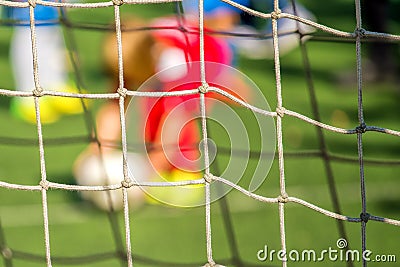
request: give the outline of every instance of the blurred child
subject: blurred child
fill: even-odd
[[[147,169],[141,176],[133,175],[135,179],[149,181],[177,181],[198,179],[202,178],[201,168],[198,163],[199,154],[198,145],[201,138],[198,123],[194,118],[199,114],[198,98],[198,95],[152,98],[135,98],[138,113],[140,113],[140,121],[133,122],[139,130],[144,132],[140,139],[146,144],[145,155],[148,164],[131,162],[132,172],[138,169]],[[196,24],[185,25],[193,30],[192,34],[179,31],[179,24],[176,18],[160,18],[148,24],[134,18],[124,23],[122,27],[135,28],[146,26],[172,28],[168,29],[145,31],[128,31],[122,33],[122,42],[124,65],[124,78],[125,88],[135,90],[147,80],[157,73],[155,77],[156,84],[150,83],[150,87],[144,88],[144,91],[160,91],[164,92],[198,88],[201,84],[199,75],[200,71],[197,63],[200,59],[200,40]],[[203,186],[183,186],[179,187],[157,188],[143,188],[150,197],[146,198],[151,202],[160,202],[180,206],[193,206],[200,205],[203,201]],[[97,116],[98,134],[101,143],[107,140],[119,140],[120,136],[119,110],[118,101],[114,100],[103,105]],[[205,54],[205,61],[223,64],[228,66],[232,64],[233,53],[228,43],[223,39],[206,34],[204,38]],[[119,86],[117,44],[114,33],[105,40],[104,51],[105,61],[113,80],[115,88]],[[221,74],[222,66],[218,66],[205,73],[208,79]],[[78,182],[91,178],[81,176],[78,170],[74,172]],[[106,155],[116,151],[105,147],[101,152]],[[86,151],[83,155],[97,153],[95,148],[91,147],[91,152]],[[133,202],[138,203],[138,192],[130,194],[135,198]],[[81,169],[82,156],[76,166]],[[174,111],[172,120],[167,119]],[[165,147],[173,148],[165,151]],[[178,105],[183,108],[177,110]]]

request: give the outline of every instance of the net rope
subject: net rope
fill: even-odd
[[[134,186],[157,187],[170,187],[184,185],[204,184],[206,188],[205,195],[205,224],[207,263],[203,266],[216,266],[220,263],[242,265],[244,260],[237,258],[215,261],[213,256],[212,237],[210,188],[213,182],[222,183],[257,201],[277,205],[279,212],[281,251],[286,252],[285,209],[286,203],[295,203],[337,220],[340,234],[346,236],[342,221],[361,223],[361,252],[367,251],[366,240],[367,235],[366,226],[369,220],[400,226],[399,220],[368,214],[364,164],[385,165],[400,165],[400,160],[365,159],[363,151],[363,135],[370,131],[400,137],[400,131],[366,124],[364,119],[363,88],[361,53],[362,43],[372,38],[396,42],[400,40],[400,35],[368,31],[362,28],[360,0],[355,0],[356,29],[352,32],[345,32],[298,16],[282,12],[279,8],[279,0],[274,0],[274,10],[270,13],[264,13],[248,8],[230,0],[221,0],[254,16],[272,21],[272,34],[262,38],[272,38],[274,51],[275,86],[277,103],[274,113],[254,106],[220,89],[208,85],[205,75],[204,48],[204,23],[203,0],[199,1],[200,14],[199,19],[201,79],[202,86],[189,90],[169,92],[147,92],[130,90],[124,86],[123,71],[122,44],[121,35],[122,31],[151,30],[155,28],[121,29],[120,6],[125,5],[179,2],[174,0],[117,0],[93,3],[72,3],[31,0],[27,2],[19,2],[0,0],[0,6],[23,8],[29,7],[35,89],[31,92],[26,92],[4,89],[0,89],[0,95],[11,97],[26,97],[33,98],[35,103],[37,134],[37,140],[2,136],[0,143],[7,145],[27,145],[38,146],[39,152],[41,178],[38,185],[13,184],[0,180],[0,187],[12,190],[36,191],[41,192],[45,249],[45,257],[19,251],[7,246],[4,231],[0,223],[0,247],[2,256],[7,267],[12,265],[12,259],[20,257],[36,261],[45,261],[48,267],[52,266],[53,261],[81,263],[100,261],[108,258],[121,257],[121,266],[133,266],[134,260],[160,266],[189,266],[183,264],[157,261],[135,254],[132,250],[131,239],[130,218],[127,189]],[[110,31],[115,30],[118,50],[119,87],[116,93],[75,93],[45,90],[40,87],[35,30],[34,8],[39,5],[68,8],[79,8],[84,9],[114,7],[115,27],[103,25],[71,22],[65,15],[60,20],[68,28],[81,28]],[[129,176],[127,161],[128,145],[126,139],[124,106],[128,97],[164,97],[190,95],[200,95],[201,123],[205,169],[204,177],[200,179],[175,182],[137,182]],[[344,129],[321,122],[308,60],[306,45],[301,38],[306,36],[299,32],[301,49],[312,106],[313,119],[285,106],[282,95],[280,55],[278,41],[277,21],[283,18],[291,19],[318,29],[326,35],[319,37],[313,33],[311,40],[334,40],[355,43],[356,50],[358,103],[358,126],[352,129]],[[98,142],[92,121],[88,123],[91,135],[43,140],[40,104],[42,96],[65,97],[83,99],[118,99],[121,130],[121,144],[109,143],[111,147],[116,146],[121,148],[123,157],[123,170],[124,178],[121,183],[103,186],[87,186],[58,183],[47,180],[46,171],[45,148],[53,145],[77,143],[86,143],[94,140]],[[206,105],[204,99],[204,92],[215,92],[256,113],[274,118],[276,123],[277,153],[279,169],[280,195],[275,197],[269,197],[253,193],[238,185],[213,173],[210,167],[207,139]],[[51,253],[47,192],[50,188],[73,191],[106,191],[122,189],[124,205],[124,220],[125,238],[118,237],[118,230],[114,230],[117,250],[114,252],[70,258],[55,257]],[[288,195],[286,191],[285,159],[292,157],[318,157],[324,160],[334,211],[330,211],[297,197]],[[361,212],[359,217],[347,216],[341,213],[331,165],[335,160],[359,165]],[[284,152],[282,122],[286,115],[303,121],[316,127],[318,135],[319,149],[314,151]],[[324,135],[325,131],[357,136],[358,157],[354,158],[332,153],[328,150]],[[224,221],[230,242],[232,254],[238,257],[238,250],[232,228],[227,203],[224,198],[219,201],[223,211]],[[110,220],[112,227],[116,229],[115,215],[110,211]],[[288,266],[286,257],[282,262],[282,266]],[[85,114],[90,120],[91,114],[85,109]],[[367,261],[363,258],[363,266],[367,266]],[[221,147],[218,153],[225,153]],[[121,252],[125,252],[125,256],[120,256]],[[228,35],[236,35],[231,33],[222,33]],[[189,29],[180,28],[183,32]],[[251,264],[245,266],[257,266]]]

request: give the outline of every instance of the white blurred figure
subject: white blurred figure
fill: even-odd
[[[57,8],[39,5],[34,8],[36,47],[38,64],[39,86],[44,90],[49,90],[66,91],[70,92],[77,91],[69,82],[66,58],[66,50],[62,30],[59,24],[58,19],[59,14]],[[30,25],[29,8],[8,8],[7,13],[8,17],[13,20],[15,24],[13,36],[11,41],[10,54],[11,61],[16,90],[28,92],[35,90],[33,63],[33,55]],[[73,114],[82,112],[81,102],[77,99],[69,98],[57,98],[57,102],[52,98],[45,97],[41,99],[40,103],[42,123],[51,123],[57,121],[61,114]],[[34,101],[30,98],[14,98],[11,104],[11,112],[19,118],[32,123],[36,123],[36,118],[34,108]]]
[[[111,150],[105,153],[91,153],[87,151],[81,154],[75,163],[73,173],[78,185],[87,186],[121,185],[124,179],[123,170],[123,164],[122,152],[117,150]],[[81,194],[84,199],[92,202],[97,207],[105,211],[119,211],[123,209],[123,193],[121,188],[116,190],[102,191],[83,191]],[[128,166],[138,166],[134,169],[129,169],[130,176],[137,180],[133,182],[143,181],[146,178],[152,175],[151,168],[146,160],[142,155],[130,153],[128,157]],[[144,193],[139,186],[133,186],[128,189],[128,201],[130,209],[140,207],[144,200]]]

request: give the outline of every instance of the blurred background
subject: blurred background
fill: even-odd
[[[357,108],[356,51],[354,40],[334,38],[323,32],[315,31],[302,48],[298,46],[281,57],[283,106],[314,119],[317,108],[322,123],[353,130],[358,125]],[[283,143],[285,155],[286,188],[289,195],[300,198],[330,211],[335,211],[330,192],[333,183],[342,215],[359,218],[361,211],[360,181],[356,135],[343,135],[323,130],[324,147],[333,157],[327,162],[321,156],[320,132],[315,126],[286,115],[283,119]],[[60,190],[49,190],[48,196],[51,250],[54,266],[125,266],[123,213],[104,213],[82,199],[79,193]],[[162,205],[146,204],[130,212],[133,260],[136,266],[198,266],[206,262],[205,208],[179,208]],[[278,205],[258,202],[233,189],[224,199],[212,204],[212,241],[215,261],[229,266],[280,266],[279,260],[260,262],[256,253],[266,245],[271,249],[280,250]],[[114,11],[111,7],[94,9],[66,9],[62,29],[68,51],[69,78],[89,93],[104,93],[113,88],[112,81],[105,72],[102,45],[114,22]],[[10,248],[13,252],[12,265],[6,260],[0,260],[0,266],[44,266],[45,255],[41,196],[39,192],[19,191],[0,188],[0,246]],[[374,215],[400,220],[400,144],[399,137],[368,131],[363,137],[365,166],[367,211]],[[12,97],[1,95],[0,100],[0,180],[12,184],[37,185],[40,180],[40,167],[36,125],[20,120],[10,112]],[[75,160],[90,142],[91,130],[89,126],[104,100],[91,101],[89,113],[65,116],[53,123],[43,125],[47,179],[57,183],[76,184],[72,171]],[[367,124],[396,130],[400,129],[399,103],[400,99],[400,86],[396,79],[399,50],[398,42],[391,42],[393,64],[390,69],[395,74],[368,80],[370,67],[372,41],[362,43],[362,54],[366,77],[363,85],[364,115]],[[287,249],[313,249],[317,251],[336,247],[337,238],[344,237],[338,229],[338,221],[299,205],[289,202],[285,207],[285,220]],[[318,23],[346,32],[353,32],[356,27],[354,2],[346,0],[324,1],[298,0],[315,16]],[[251,59],[238,55],[236,67],[254,81],[264,94],[273,111],[276,106],[276,92],[274,62],[270,59]],[[400,227],[369,220],[366,235],[367,248],[375,254],[395,254],[400,261],[398,246]],[[0,88],[14,90],[15,86],[10,60],[10,42],[14,29],[3,15],[0,24]],[[121,5],[122,18],[137,14],[148,20],[176,13],[176,4]],[[279,172],[276,156],[268,176],[256,193],[268,197],[279,196]],[[344,221],[343,225],[350,248],[361,250],[361,225]],[[389,1],[387,33],[398,34],[400,30],[397,12],[400,8],[399,1]],[[344,261],[331,262],[294,262],[288,266],[352,266]],[[367,266],[396,266],[396,263],[371,263]],[[222,153],[216,160],[225,161]],[[307,54],[309,66],[303,59]],[[250,164],[247,173],[255,168]],[[314,96],[318,106],[312,105]],[[361,266],[361,262],[355,262],[353,266]],[[238,113],[246,112],[237,107]],[[311,84],[315,92],[308,90]]]

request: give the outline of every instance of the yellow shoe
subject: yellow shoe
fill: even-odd
[[[184,186],[162,187],[149,187],[145,188],[146,193],[146,199],[148,203],[155,204],[165,204],[173,206],[182,207],[194,207],[199,206],[204,204],[204,185],[186,185]],[[158,177],[157,181],[167,181],[172,182],[192,180],[200,179],[202,177],[202,173],[197,173],[187,172],[176,169],[168,173],[162,174],[162,177]]]
[[[35,108],[34,99],[30,97],[25,97],[21,98],[13,98],[11,102],[10,109],[11,113],[16,117],[32,124],[36,124],[36,113]],[[54,123],[59,119],[59,115],[58,111],[53,108],[51,101],[49,97],[42,97],[39,99],[40,111],[40,115],[41,123],[45,124],[50,123]]]
[[[59,113],[68,115],[79,114],[83,112],[83,103],[84,103],[87,107],[89,103],[88,99],[83,99],[83,101],[81,99],[72,97],[54,97],[50,100],[52,101],[53,108],[59,112]],[[75,93],[79,92],[77,88],[74,86],[68,85],[65,87],[61,87],[59,88],[61,92]]]

